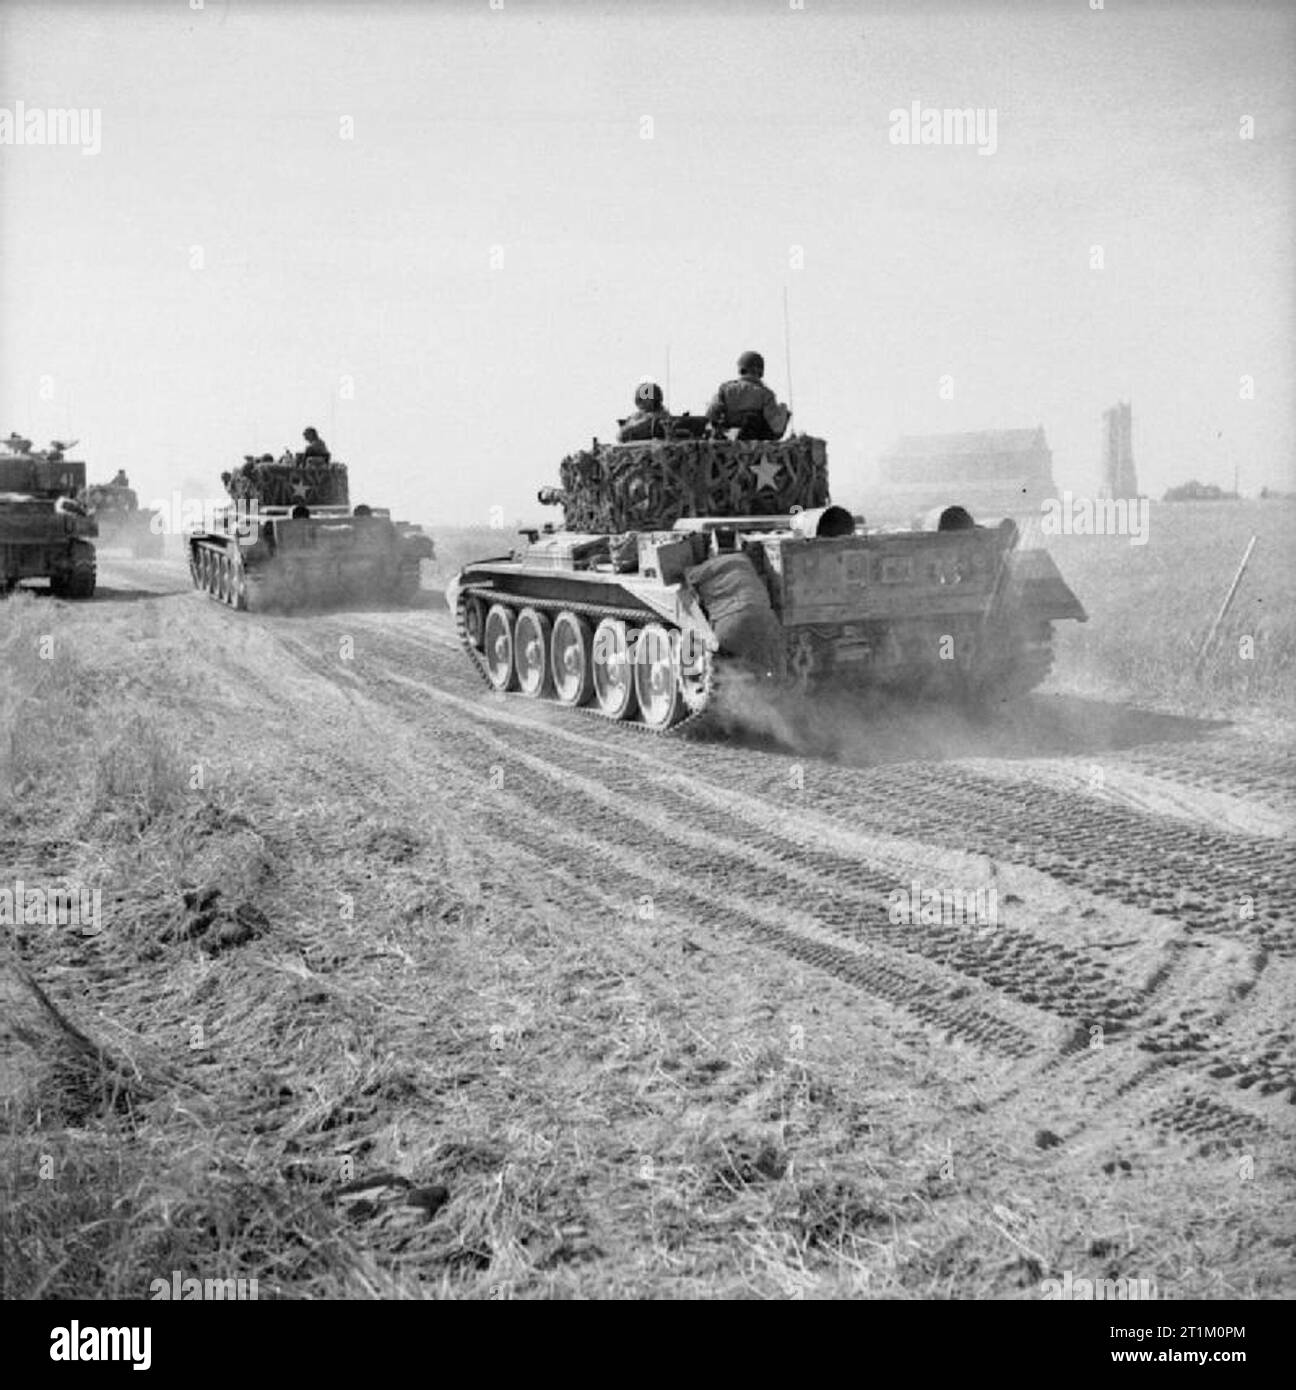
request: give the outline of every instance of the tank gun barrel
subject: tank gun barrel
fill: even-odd
[[[547,486],[539,489],[537,496],[540,503],[547,506],[556,505],[565,505],[568,499],[568,493],[561,488]]]

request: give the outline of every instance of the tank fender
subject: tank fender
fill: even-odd
[[[457,610],[459,597],[462,586],[463,572],[459,571],[447,581],[444,592],[447,607],[453,615]]]
[[[719,650],[719,641],[704,612],[697,594],[689,584],[681,584],[676,600],[681,630],[690,630],[696,634],[694,639],[703,641],[708,651],[715,652]]]
[[[757,673],[782,677],[786,653],[782,628],[772,609],[768,590],[749,555],[729,552],[716,556],[687,571],[687,580],[707,614],[721,651],[742,661]]]
[[[1002,606],[1008,611],[1042,621],[1072,619],[1082,622],[1088,621],[1088,614],[1063,577],[1050,554],[1042,548],[1016,549],[1006,557],[1007,571],[1001,599]]]

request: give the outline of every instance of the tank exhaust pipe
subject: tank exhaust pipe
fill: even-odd
[[[914,519],[913,529],[924,531],[954,531],[975,529],[976,524],[970,512],[958,503],[946,506],[933,508]]]
[[[843,507],[831,505],[823,507],[808,509],[793,513],[790,519],[791,528],[796,535],[805,539],[845,537],[855,534],[856,524],[853,515]]]

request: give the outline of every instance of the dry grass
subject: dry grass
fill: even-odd
[[[101,889],[103,929],[6,928],[0,959],[5,1238],[0,1273],[6,1297],[145,1297],[154,1278],[257,1278],[261,1297],[1033,1297],[1050,1273],[1154,1277],[1183,1296],[1275,1296],[1289,1277],[1278,1249],[1247,1247],[1259,1194],[1235,1181],[1231,1162],[1154,1164],[1125,1178],[1106,1178],[1097,1156],[1082,1180],[1040,1179],[1029,1133],[972,1145],[946,1176],[940,1127],[951,1079],[901,1068],[886,1026],[852,1004],[848,1033],[825,1028],[818,1044],[790,1052],[786,1039],[807,998],[790,1000],[785,968],[734,942],[687,956],[683,924],[658,923],[652,954],[627,954],[627,935],[567,909],[560,880],[536,887],[552,910],[522,913],[497,895],[433,787],[423,815],[394,814],[387,788],[371,785],[347,801],[307,795],[318,772],[291,706],[274,719],[215,687],[221,656],[182,632],[163,647],[144,635],[124,654],[92,643],[94,617],[23,596],[0,608],[0,646],[13,673],[0,726],[8,785],[0,827],[0,874]]]
[[[1296,699],[1296,503],[1240,503],[1152,504],[1149,542],[1137,547],[1124,537],[1053,536],[1045,543],[1090,613],[1088,625],[1059,624],[1056,683],[1081,693],[1131,699],[1185,713],[1234,713],[1245,707],[1289,712]],[[1257,547],[1233,606],[1205,662],[1199,667],[1196,659],[1252,534],[1258,537]]]

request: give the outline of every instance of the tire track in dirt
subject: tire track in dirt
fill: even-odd
[[[1063,792],[1022,779],[1010,783],[948,765],[888,769],[886,802],[875,808],[895,832],[1034,867],[1065,884],[1179,921],[1187,931],[1237,936],[1239,929],[1260,947],[1284,955],[1295,954],[1296,845],[1261,837],[1215,832],[1151,816],[1081,794]],[[852,795],[852,780],[829,768],[807,783],[807,801],[821,809]],[[1239,916],[1249,899],[1253,916]]]
[[[598,845],[601,867],[594,870],[596,884],[605,885],[609,865],[623,891],[661,901],[665,885],[667,903],[704,921],[714,917],[719,903],[726,918],[751,936],[893,1002],[907,1002],[913,1012],[963,1038],[1019,1058],[1039,1054],[1039,1037],[1058,1028],[1042,1011],[1016,1006],[938,962],[865,937],[858,926],[858,907],[877,908],[875,899],[861,897],[855,908],[840,910],[837,921],[826,922],[807,908],[807,896],[817,882],[814,871],[796,870],[793,852],[779,842],[772,846],[784,863],[782,874],[758,853],[740,853],[726,843],[727,830],[710,811],[704,827],[694,805],[682,802],[677,816],[617,804],[620,799],[643,797],[642,775],[629,768],[616,772],[612,786],[582,778],[554,761],[538,758],[468,721],[448,752],[460,767],[476,768],[463,811],[496,839],[518,844],[589,882],[591,846]],[[390,692],[387,702],[408,713],[415,700],[420,708],[439,694],[368,667],[356,686],[372,695],[384,684]],[[491,759],[507,759],[509,791],[487,790]],[[318,659],[311,650],[298,648],[293,655],[309,666]],[[867,868],[833,860],[834,865],[868,877]],[[726,889],[737,878],[742,894]],[[689,872],[681,876],[679,862],[689,863]],[[756,905],[773,901],[773,911]]]
[[[1010,772],[990,775],[949,763],[895,764],[879,770],[860,770],[811,761],[797,802],[831,814],[848,805],[892,833],[1035,868],[1068,885],[1178,920],[1189,930],[1236,935],[1240,922],[1261,948],[1282,955],[1296,954],[1296,842],[1265,836],[1207,829],[1111,802],[1080,790],[1059,789]],[[717,750],[704,743],[679,744],[705,773]],[[1214,760],[1263,769],[1264,754],[1235,755],[1214,749]],[[679,748],[625,754],[644,763],[678,761]],[[751,785],[750,753],[744,763],[725,757],[726,774]],[[1188,761],[1189,755],[1178,749],[1163,754],[1174,765]],[[766,796],[774,777],[767,775],[751,790]],[[539,730],[560,711],[545,710],[534,726]],[[396,637],[418,652],[417,635]],[[1238,916],[1245,900],[1250,900],[1253,916]]]
[[[497,715],[494,702],[463,702],[401,674],[411,643],[399,640],[386,668],[368,660],[356,684],[377,698],[384,683],[390,692],[385,701],[405,713],[443,714],[448,699],[470,722],[461,730],[488,755],[508,757],[511,788],[521,779],[524,796],[488,821],[491,835],[524,840],[538,857],[559,857],[577,872],[589,873],[580,860],[592,844],[618,846],[613,858],[622,881],[648,891],[672,881],[686,910],[705,916],[718,901],[711,888],[699,889],[678,881],[677,862],[681,852],[713,883],[738,876],[745,896],[723,902],[725,915],[755,937],[786,951],[787,922],[795,922],[793,947],[834,973],[850,975],[884,999],[928,1005],[929,982],[914,990],[915,955],[962,980],[936,988],[940,1009],[927,1008],[927,1020],[939,1027],[952,1018],[952,1033],[1014,1056],[1005,1017],[990,1025],[948,1008],[948,995],[972,981],[1009,994],[1011,1002],[1030,1005],[1041,999],[1044,1011],[1081,1022],[1104,1009],[1099,1026],[1116,1036],[1128,1022],[1145,1023],[1146,1000],[1174,974],[1169,964],[1141,990],[1106,991],[1113,972],[1097,969],[1078,951],[1055,955],[1056,974],[1039,982],[1044,994],[1032,990],[1039,955],[1058,948],[1038,940],[998,933],[1009,944],[1003,965],[971,953],[971,946],[931,927],[902,939],[900,976],[894,959],[868,968],[855,959],[862,929],[879,939],[892,927],[878,901],[897,880],[825,850],[801,860],[799,848],[772,838],[671,785],[677,774],[657,771],[654,758],[629,753],[620,765],[598,767],[599,782],[573,781],[568,767],[574,744],[596,751],[619,739],[615,728],[600,737],[547,728],[523,714]],[[1162,1054],[1161,1063],[1201,1060],[1176,1045],[1185,1019],[1143,1029],[1138,1046]],[[1290,1084],[1290,1058],[1272,1047],[1260,1085],[1271,1090]],[[1205,1060],[1243,1079],[1250,1075],[1246,1059],[1216,1051]],[[1038,1055],[1047,1024],[1036,1019],[1025,1031],[1021,1056]],[[834,883],[843,902],[815,901],[807,912],[807,895],[816,881]],[[984,800],[992,793],[986,782],[953,769],[953,780]],[[666,812],[636,814],[616,803],[648,800]],[[753,899],[775,904],[779,915],[773,922],[750,910]],[[505,730],[504,737],[474,727],[474,714]],[[1200,1095],[1186,1109],[1165,1111],[1190,1119],[1200,1111]],[[976,1001],[977,1016],[994,1015],[990,996]],[[645,842],[660,846],[663,837],[674,846],[643,854]],[[459,738],[450,741],[461,761],[467,745]],[[619,847],[637,845],[638,864]],[[510,734],[525,740],[527,752],[508,740]],[[309,641],[301,655],[309,665],[313,659]],[[1145,1079],[1165,1070],[1158,1066],[1143,1071]],[[537,807],[555,821],[537,821]],[[1078,977],[1081,964],[1089,968],[1089,980]],[[480,770],[473,791],[481,793]]]
[[[1296,785],[1296,751],[1280,746],[1268,746],[1264,752],[1251,751],[1240,745],[1240,740],[1232,739],[1218,742],[1206,741],[1192,745],[1191,752],[1177,747],[1135,749],[1122,754],[1122,761],[1175,782],[1263,800],[1285,810],[1291,810],[1294,802],[1293,789]]]
[[[457,812],[456,840],[470,841],[474,877],[479,896],[503,932],[513,932],[519,920],[542,920],[550,931],[564,930],[605,961],[606,977],[629,981],[616,1047],[633,1049],[644,1044],[636,1032],[665,1005],[669,1016],[673,1000],[658,987],[661,971],[660,946],[644,939],[643,927],[626,913],[625,892],[660,888],[660,875],[643,868],[634,880],[635,866],[628,864],[616,875],[616,888],[610,892],[601,874],[592,879],[585,871],[589,845],[574,835],[565,836],[567,854],[557,855],[552,839],[528,843],[518,831],[532,819],[535,805],[516,793],[488,793],[489,813],[484,813],[481,769],[445,759],[445,749],[421,737],[426,727],[395,716],[389,704],[373,702],[370,690],[344,670],[321,668],[333,695],[330,709],[316,706],[315,738],[320,746],[320,785],[346,798],[372,799],[376,782],[382,786],[393,809],[428,814],[428,785],[434,777],[439,793]],[[613,926],[606,936],[566,928],[574,910]],[[656,916],[655,935],[675,921],[679,932],[694,928],[689,917],[666,912]],[[848,960],[839,977],[846,985],[858,984],[859,963]],[[822,965],[826,953],[801,949],[799,956]],[[984,1020],[974,1020],[973,1033],[985,1028]],[[684,1052],[693,1052],[695,1043],[684,1041]],[[370,735],[357,739],[357,725]],[[454,738],[461,739],[465,730],[455,727]],[[363,749],[363,763],[351,760]],[[452,732],[441,726],[438,735]]]
[[[1042,975],[1040,957],[1047,954],[1048,944],[1008,931],[995,932],[991,948],[957,942],[958,954],[941,949],[941,929],[924,928],[919,933],[891,926],[884,911],[876,910],[861,925],[852,908],[845,913],[816,899],[807,910],[796,888],[748,863],[742,870],[742,886],[751,899],[776,905],[799,938],[826,927],[848,942],[867,941],[875,953],[898,937],[912,965],[921,956],[940,969],[931,982],[932,999],[957,1000],[965,996],[972,978],[1022,1004],[1035,1005],[1053,1018],[1025,1024],[1025,1048],[1015,1055],[1043,1058],[1060,1045],[1056,1027],[1048,1027],[1057,1017],[1075,1024],[1060,1040],[1062,1054],[1082,1051],[1089,1044],[1092,1027],[1100,1028],[1107,1048],[1133,1026],[1138,1049],[1159,1055],[1165,1064],[1207,1070],[1213,1078],[1236,1076],[1239,1087],[1259,1083],[1260,1096],[1287,1089],[1295,1095],[1289,1047],[1271,1046],[1262,1058],[1254,1061],[1234,1043],[1214,1042],[1186,1015],[1203,1012],[1185,1003],[1181,1012],[1159,1025],[1148,1004],[1174,968],[1169,965],[1140,992],[1130,992],[1114,1003],[1110,992],[1099,996],[1096,1008],[1086,1007],[1080,973],[1081,953],[1055,948],[1067,961],[1051,976]],[[725,872],[720,860],[693,849],[698,868],[710,878],[705,892],[683,891],[688,910],[703,913],[721,906],[727,919],[751,925],[752,910],[711,885]],[[575,851],[604,823],[618,844],[633,840],[642,821],[610,824],[607,804],[587,816],[576,802],[566,801],[561,812],[565,822],[576,826]],[[876,992],[893,1002],[906,1003],[923,1020],[944,1027],[944,1015],[915,1005],[912,994],[874,986]],[[536,805],[547,773],[532,780],[523,779],[524,805]],[[648,886],[669,871],[660,854],[648,852]],[[986,1043],[996,1036],[979,1029],[969,1032],[965,1019],[947,1030]],[[981,995],[973,1001],[979,1013],[990,1014],[993,995]],[[808,955],[809,960],[841,974],[841,963]],[[510,782],[518,782],[513,753],[510,757]],[[1249,986],[1254,981],[1245,975],[1238,985]],[[1004,1013],[1001,1001],[992,1012]],[[951,984],[948,974],[962,978]]]

